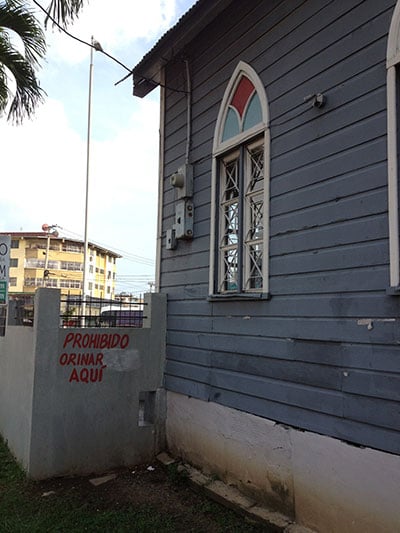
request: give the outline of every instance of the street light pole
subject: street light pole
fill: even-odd
[[[88,220],[89,198],[89,187],[90,165],[90,150],[91,128],[91,111],[92,95],[93,73],[93,35],[91,41],[92,46],[90,50],[89,82],[88,101],[87,133],[86,169],[86,180],[85,203],[84,232],[84,254],[83,275],[82,290],[83,316],[85,313],[85,305],[87,290],[88,266]]]
[[[56,228],[60,227],[55,224],[51,225],[45,224],[42,225],[42,230],[47,233],[47,239],[46,246],[45,259],[43,275],[43,285],[47,285],[46,281],[48,277],[49,274],[48,269],[49,260],[50,244],[51,235],[52,235],[56,238],[59,236],[58,232]]]
[[[89,79],[88,102],[87,133],[86,173],[85,211],[84,224],[84,260],[83,269],[82,292],[82,325],[85,326],[86,301],[86,297],[88,290],[88,257],[89,253],[88,230],[89,193],[90,160],[91,121],[92,88],[93,82],[93,49],[104,52],[100,44],[91,35],[90,65],[89,68]]]

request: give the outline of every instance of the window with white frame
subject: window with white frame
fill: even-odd
[[[211,253],[210,293],[216,295],[224,295],[268,293],[269,162],[268,106],[264,88],[255,71],[247,64],[240,62],[227,86],[218,117],[214,139],[213,162]]]
[[[400,248],[399,205],[399,148],[398,129],[400,125],[400,104],[398,100],[400,92],[400,0],[396,4],[392,19],[388,38],[387,53],[387,130],[388,138],[387,142],[388,158],[388,208],[389,230],[390,268],[390,286],[396,289],[400,290]]]
[[[45,260],[35,259],[26,259],[25,263],[25,267],[28,268],[45,268]],[[58,269],[59,267],[59,262],[50,260],[47,263],[47,267],[53,269]]]
[[[62,246],[62,251],[67,252],[83,253],[82,252],[83,250],[82,245],[78,244],[68,243],[63,243]]]
[[[49,278],[44,281],[43,278],[31,278],[27,277],[29,278],[25,278],[24,283],[25,286],[31,286],[40,287],[45,285],[47,287],[57,287],[58,283],[57,279],[51,278]]]
[[[62,270],[79,271],[83,270],[83,264],[79,262],[67,261],[61,261],[61,263],[60,267]]]
[[[63,288],[81,288],[81,284],[82,285],[80,280],[66,279],[61,279],[60,282],[60,287]]]

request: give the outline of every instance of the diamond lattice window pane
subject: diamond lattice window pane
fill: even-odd
[[[264,170],[264,154],[263,147],[259,147],[256,149],[248,152],[250,160],[250,172],[248,188],[248,192],[253,192],[261,190],[263,188]]]
[[[253,197],[249,199],[250,216],[250,220],[249,227],[247,235],[247,240],[258,240],[263,238],[263,205],[264,205],[262,197],[258,196],[259,197]]]
[[[249,277],[247,281],[247,286],[252,289],[257,288],[261,288],[263,280],[262,270],[263,262],[263,248],[261,244],[257,244],[249,247],[249,258],[250,264],[249,273]]]
[[[225,251],[223,257],[224,264],[223,265],[224,270],[223,281],[222,286],[223,284],[222,290],[227,291],[233,290],[237,290],[238,286],[238,252],[236,248],[234,249],[230,249]]]
[[[231,200],[239,196],[239,184],[238,161],[236,160],[228,162],[224,166],[224,188],[222,197],[224,202],[225,201]]]
[[[238,225],[239,221],[238,216],[238,203],[228,204],[224,206],[224,230],[222,242],[222,246],[236,245],[238,242]]]

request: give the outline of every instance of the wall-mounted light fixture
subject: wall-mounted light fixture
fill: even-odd
[[[321,93],[315,93],[317,94],[312,94],[308,95],[303,99],[305,103],[310,102],[311,102],[312,107],[314,107],[321,108],[325,106],[326,102],[326,96]]]

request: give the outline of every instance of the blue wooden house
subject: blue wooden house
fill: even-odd
[[[156,44],[133,70],[135,96],[143,97],[160,86],[161,124],[157,280],[159,291],[168,294],[166,385],[168,447],[173,453],[235,485],[314,530],[331,532],[400,532],[400,290],[398,156],[400,33],[400,2],[393,0],[199,0]]]

